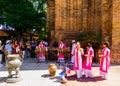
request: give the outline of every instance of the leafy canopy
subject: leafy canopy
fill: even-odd
[[[0,19],[0,23],[6,22],[8,26],[9,25],[13,27],[14,28],[15,28],[16,31],[23,32],[28,32],[35,28],[38,28],[39,26],[44,27],[46,26],[46,13],[44,5],[46,2],[46,0],[0,0],[0,16],[5,16]],[[35,2],[39,2],[38,3],[37,9],[33,8],[36,6],[35,3]]]

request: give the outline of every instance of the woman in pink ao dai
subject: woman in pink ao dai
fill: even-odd
[[[38,54],[39,61],[45,61],[45,53],[43,51]],[[44,48],[45,48],[44,43],[43,45],[43,41],[40,41],[39,46],[38,44],[38,48],[41,48],[39,49]]]
[[[85,56],[85,58],[83,62],[83,68],[85,75],[86,79],[88,77],[92,78],[93,76],[91,69],[92,69],[92,62],[94,55],[94,51],[90,43],[88,43],[86,47],[87,49]]]
[[[110,56],[109,58],[110,54],[109,44],[110,43],[106,42],[104,43],[103,44],[103,48],[102,53],[103,54],[99,55],[100,59],[100,65],[99,69],[100,71],[100,75],[103,79],[107,79],[107,75],[109,70],[110,60]]]
[[[84,54],[84,52],[82,48],[81,47],[79,42],[76,43],[76,48],[74,52],[74,54],[75,58],[74,56],[74,62],[73,67],[77,75],[77,78],[81,78],[82,76],[82,57]]]
[[[58,53],[58,62],[64,62],[64,59],[65,57],[63,52],[59,52],[61,53]],[[59,46],[58,44],[58,49],[62,49],[67,47],[66,46],[63,42],[64,41],[60,41]]]

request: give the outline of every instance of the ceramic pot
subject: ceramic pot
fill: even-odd
[[[55,76],[57,69],[56,65],[54,64],[50,64],[48,68],[50,76],[53,77],[51,76]]]

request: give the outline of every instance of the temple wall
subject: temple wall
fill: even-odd
[[[101,15],[102,11],[101,10],[101,1],[99,0],[49,0],[47,1],[48,3],[48,28],[52,34],[53,33],[54,33],[53,35],[51,34],[51,39],[55,38],[55,39],[59,41],[59,40],[63,39],[64,41],[65,39],[68,44],[72,39],[76,39],[79,34],[84,31],[95,31],[93,32],[99,33],[102,26]],[[53,5],[51,4],[52,2],[53,4]]]
[[[53,43],[54,40],[60,41],[59,40],[63,39],[69,45],[72,39],[76,39],[79,34],[85,31],[92,31],[98,34],[101,34],[103,42],[104,41],[109,41],[111,45],[111,63],[120,63],[120,4],[120,0],[48,0],[47,3],[48,7],[47,8],[48,12],[47,17],[48,29],[50,33],[50,39]]]
[[[103,41],[107,41],[111,42],[112,30],[112,0],[102,0],[102,35]]]
[[[120,0],[113,0],[113,5],[112,3],[113,8],[113,12],[112,10],[113,15],[112,26],[112,45],[111,50],[112,48],[111,55],[111,63],[116,63],[120,64]]]

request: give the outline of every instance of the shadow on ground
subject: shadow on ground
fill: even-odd
[[[54,76],[52,77],[51,78],[49,74],[44,74],[40,76],[44,78],[49,78],[49,80],[56,80],[53,82],[60,82],[60,77],[58,76]]]
[[[6,77],[0,77],[0,83],[6,82],[4,81],[8,78]]]
[[[67,77],[68,81],[76,81],[74,80],[81,82],[92,82],[103,81],[104,79],[103,80],[100,76],[96,76],[92,78],[87,77],[89,78],[85,78],[84,74],[83,77],[79,79],[78,80],[76,75],[72,75]]]

